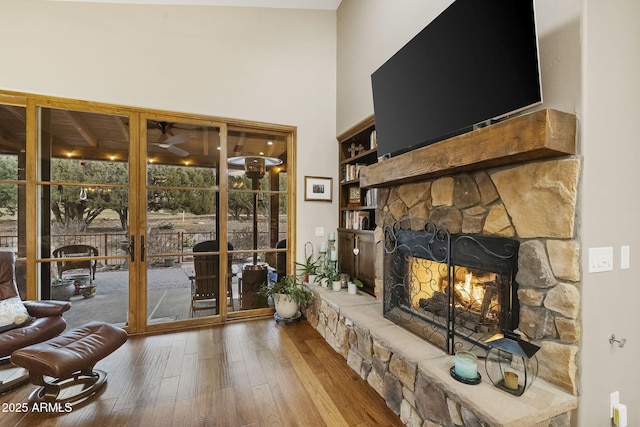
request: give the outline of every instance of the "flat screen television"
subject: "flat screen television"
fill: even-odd
[[[371,75],[378,151],[379,156],[400,154],[472,130],[474,126],[499,119],[542,103],[534,4],[534,0],[456,0],[378,69]]]

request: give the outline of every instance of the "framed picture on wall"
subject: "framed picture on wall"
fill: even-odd
[[[319,201],[332,202],[332,178],[328,177],[323,177],[305,176],[305,201]]]

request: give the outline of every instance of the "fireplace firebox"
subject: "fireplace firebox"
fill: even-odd
[[[384,258],[384,288],[383,306],[384,316],[406,329],[422,337],[451,354],[461,349],[470,350],[487,350],[484,341],[496,333],[517,328],[519,317],[516,276],[519,241],[507,238],[475,234],[453,234],[427,221],[421,230],[411,230],[411,224],[417,221],[405,219],[385,227]]]

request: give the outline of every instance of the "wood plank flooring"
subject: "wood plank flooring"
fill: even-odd
[[[152,336],[130,337],[126,344],[95,366],[108,373],[108,383],[98,396],[86,404],[71,411],[34,411],[27,399],[33,387],[29,384],[0,397],[0,426],[141,426],[145,427],[180,426],[359,426],[402,426],[398,416],[389,409],[383,399],[347,365],[345,360],[335,352],[305,320],[290,324],[278,324],[270,318],[228,324],[195,330]],[[26,406],[28,412],[18,412]]]

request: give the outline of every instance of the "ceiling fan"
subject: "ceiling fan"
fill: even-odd
[[[174,154],[179,156],[184,157],[190,154],[190,153],[176,146],[176,145],[181,144],[187,141],[189,137],[187,133],[178,134],[174,134],[170,129],[174,126],[170,123],[157,121],[159,122],[153,122],[155,126],[159,128],[162,133],[160,143],[153,144],[165,149]]]

